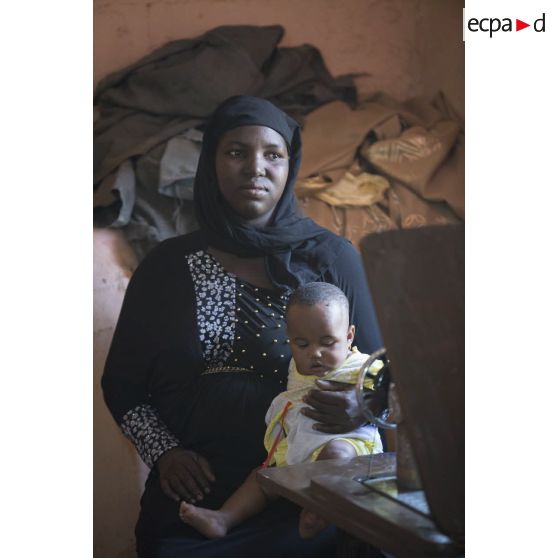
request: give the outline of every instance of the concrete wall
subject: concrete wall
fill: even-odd
[[[464,115],[464,46],[462,42],[462,0],[274,0],[94,0],[94,83],[107,74],[129,64],[170,40],[196,36],[216,26],[226,24],[282,24],[286,30],[282,45],[290,47],[309,42],[319,48],[332,74],[337,75],[350,72],[366,72],[370,74],[363,85],[370,91],[382,90],[401,100],[418,95],[432,96],[440,88],[460,113]],[[133,527],[146,471],[129,443],[123,438],[105,408],[99,388],[100,375],[134,259],[122,236],[114,231],[100,230],[94,233],[94,359],[94,471],[94,554],[96,558],[125,558],[133,555]]]

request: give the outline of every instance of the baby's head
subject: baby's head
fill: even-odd
[[[344,293],[337,287],[328,283],[314,282],[299,287],[291,296],[287,308],[286,314],[288,335],[293,357],[300,374],[322,376],[328,372],[340,366],[348,356],[355,332],[355,326],[349,324],[349,303]]]

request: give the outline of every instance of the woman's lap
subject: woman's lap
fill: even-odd
[[[298,517],[300,509],[285,501],[278,501],[260,514],[234,529],[224,538],[215,540],[173,537],[165,538],[156,541],[137,538],[138,558],[248,558],[262,556],[266,558],[333,558],[335,554],[335,528],[329,528],[314,539],[304,540],[298,536]]]

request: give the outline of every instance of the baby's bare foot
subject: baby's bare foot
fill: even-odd
[[[313,538],[328,526],[328,522],[320,516],[306,509],[303,509],[300,514],[299,523],[299,534],[301,538],[306,539]]]
[[[190,525],[202,534],[211,539],[220,538],[224,537],[228,531],[228,527],[223,513],[217,510],[211,510],[193,505],[185,502],[181,502],[179,511],[179,515],[182,521]]]

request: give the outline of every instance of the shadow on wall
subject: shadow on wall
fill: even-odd
[[[94,231],[94,247],[96,264],[94,270],[94,430],[94,556],[101,558],[135,558],[134,526],[139,512],[139,501],[148,471],[147,467],[140,460],[132,444],[127,442],[105,405],[100,385],[104,365],[125,291],[132,270],[135,266],[135,257],[120,231],[104,229]]]

